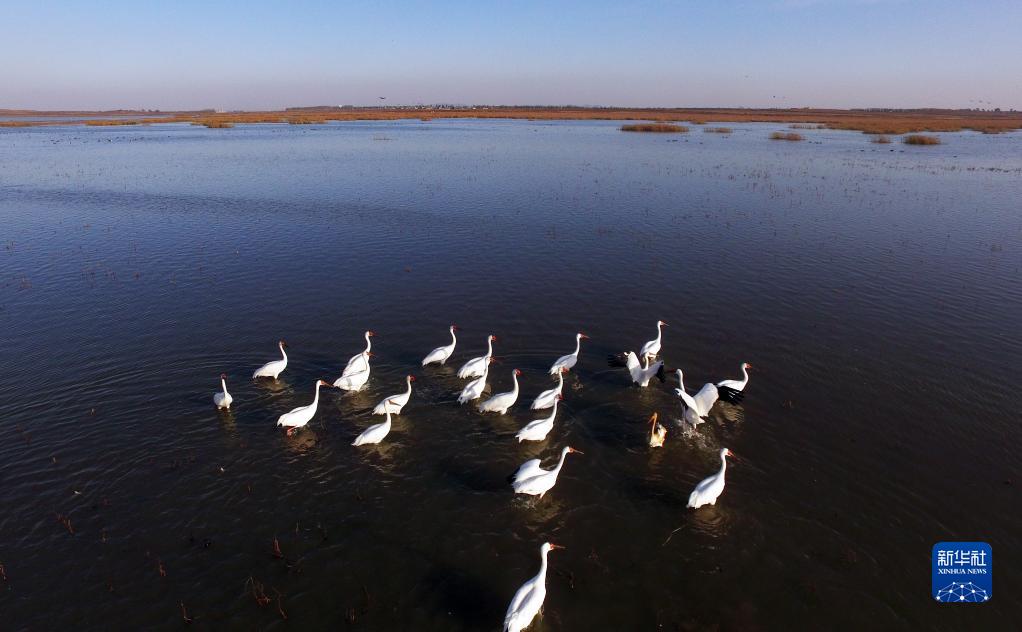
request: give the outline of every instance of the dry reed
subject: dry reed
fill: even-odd
[[[620,126],[621,131],[632,132],[677,133],[689,132],[687,127],[679,125],[666,123],[647,123],[645,124],[633,124]]]
[[[903,140],[904,144],[915,145],[937,145],[941,144],[940,138],[935,136],[922,135],[918,134],[907,135]]]
[[[789,132],[788,133],[782,132],[774,132],[770,135],[770,139],[775,140],[796,141],[800,141],[805,140],[803,136],[797,133]]]

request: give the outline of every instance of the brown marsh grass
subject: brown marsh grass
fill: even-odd
[[[804,138],[801,134],[790,132],[773,132],[770,136],[770,140],[798,141],[804,140]]]
[[[435,119],[454,118],[555,120],[680,121],[727,123],[759,122],[779,125],[798,124],[823,125],[830,129],[859,131],[869,134],[897,135],[928,132],[952,132],[967,129],[987,133],[996,133],[1022,129],[1022,112],[982,112],[966,110],[899,110],[895,111],[802,109],[633,109],[614,108],[481,106],[455,109],[441,108],[404,108],[396,107],[374,108],[304,108],[300,110],[217,113],[211,111],[165,112],[159,118],[147,112],[129,111],[83,112],[79,111],[51,112],[0,110],[0,116],[6,117],[47,115],[84,117],[117,115],[130,117],[139,123],[186,123],[213,119],[236,123],[279,123],[298,116],[316,121],[400,120],[426,117]],[[0,121],[0,126],[8,127],[58,125],[68,125],[67,121],[41,120],[37,121]]]
[[[789,129],[826,129],[827,126],[822,124],[804,123],[796,123],[789,125]]]
[[[99,119],[95,120],[84,121],[86,126],[110,126],[133,125],[137,125],[141,123],[141,121],[132,119]]]
[[[622,125],[620,129],[627,132],[643,132],[666,133],[682,133],[690,131],[687,127],[679,125],[667,123],[646,123],[642,124],[636,124]]]
[[[234,124],[232,122],[218,119],[208,119],[206,120],[201,120],[192,122],[193,125],[197,125],[215,129],[225,129],[232,128]]]
[[[907,135],[903,140],[904,144],[915,145],[938,145],[942,143],[939,137],[919,134]]]
[[[706,133],[710,133],[729,134],[733,132],[732,128],[726,127],[707,127],[702,130]]]
[[[890,144],[892,141],[890,137],[886,135],[878,135],[873,138],[871,142],[879,144]]]

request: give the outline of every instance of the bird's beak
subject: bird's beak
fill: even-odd
[[[557,544],[551,543],[550,544],[550,549],[552,550],[557,549],[564,550],[566,547]]]
[[[575,453],[577,454],[584,455],[584,452],[581,451],[573,448],[569,448],[569,453]]]
[[[658,418],[658,413],[653,413],[649,419],[649,423],[655,424]]]

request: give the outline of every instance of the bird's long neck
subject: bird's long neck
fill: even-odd
[[[367,345],[365,351],[366,352],[372,351],[371,350],[371,337],[368,332],[365,334],[365,338]]]
[[[742,382],[743,388],[748,383],[749,379],[749,375],[746,367],[743,363],[742,368],[743,379]]]
[[[580,346],[581,336],[576,335],[576,348],[573,354],[577,356],[580,351]]]
[[[561,456],[559,460],[558,464],[553,470],[555,475],[559,473],[565,461],[568,450],[562,450]]]
[[[388,410],[386,412],[386,418],[384,424],[389,427],[392,422],[391,412]]]
[[[543,586],[545,589],[545,581],[547,570],[548,565],[547,561],[548,551],[543,550],[541,554],[541,567],[539,572],[536,577],[537,584]]]
[[[559,401],[560,400],[555,398],[553,404],[551,415],[549,417],[550,420],[553,420],[556,416]]]
[[[564,372],[562,371],[558,371],[558,377],[559,381],[558,392],[559,392],[563,389],[563,385],[564,377],[563,379]],[[556,402],[555,400],[555,404],[556,406]]]
[[[683,391],[685,391],[685,387],[683,381],[683,375],[682,370],[679,369],[676,371],[679,382],[679,388]]]
[[[519,391],[518,377],[517,372],[513,372],[513,386],[512,393],[517,394]]]
[[[226,395],[228,394],[226,383],[225,379],[222,378],[221,380],[223,393]]]
[[[314,400],[312,404],[314,406],[318,405],[318,398],[319,396],[321,383],[317,381],[315,388],[315,391]]]
[[[493,356],[492,355],[492,338],[488,338],[488,348],[487,357]]]
[[[279,344],[279,347],[282,354],[282,359],[286,361],[287,360],[287,356],[285,350],[284,352],[284,348],[283,344]]]
[[[450,332],[452,337],[452,346],[456,344],[456,341],[457,343],[454,327],[450,328]]]
[[[722,462],[720,470],[718,476],[722,477],[725,475],[726,467],[726,457],[725,455],[721,455],[721,460]]]
[[[411,382],[413,382],[409,376],[407,379],[406,377],[407,389],[407,395],[411,396],[410,395],[412,391],[412,386]]]
[[[657,343],[661,342],[662,336],[662,327],[661,323],[658,322],[657,326],[658,332],[656,339]]]

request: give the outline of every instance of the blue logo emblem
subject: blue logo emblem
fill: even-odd
[[[990,545],[984,542],[939,542],[932,547],[932,597],[938,602],[971,603],[990,601],[992,595],[992,550]]]

